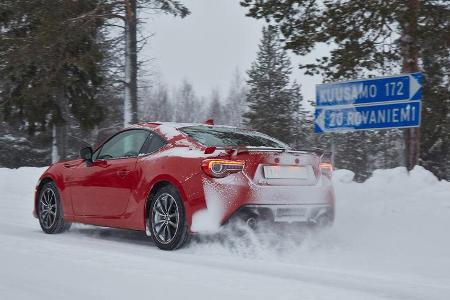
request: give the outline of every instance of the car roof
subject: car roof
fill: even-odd
[[[188,123],[168,122],[146,122],[138,125],[140,127],[145,127],[156,128],[160,126],[164,126],[171,127],[177,129],[185,127],[194,126],[199,126],[212,127],[233,128],[238,128],[234,126],[224,125],[211,125],[203,123]]]
[[[173,139],[175,137],[180,135],[181,133],[179,130],[180,128],[194,126],[202,126],[212,128],[216,127],[238,129],[234,126],[220,125],[212,125],[200,123],[188,123],[166,122],[144,122],[136,125],[132,125],[125,129],[142,128],[146,128],[157,131],[164,136],[169,140]]]

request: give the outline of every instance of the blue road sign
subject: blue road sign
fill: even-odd
[[[357,80],[342,82],[328,83],[317,85],[316,90],[316,101],[317,107],[333,106],[340,105],[355,105],[379,102],[384,103],[394,101],[414,101],[422,99],[422,73],[411,73],[394,76]]]
[[[384,104],[357,106],[323,107],[315,110],[315,133],[342,131],[349,131],[375,129],[396,128],[415,127],[420,126],[420,115],[421,105],[420,101],[415,101],[411,102],[403,102]]]
[[[416,127],[420,126],[420,116],[422,92],[422,73],[411,73],[394,76],[329,83],[317,85],[316,94],[315,131],[317,133],[340,131],[347,131],[394,128]]]

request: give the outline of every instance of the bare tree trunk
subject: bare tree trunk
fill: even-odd
[[[52,129],[52,145],[51,158],[51,162],[54,163],[55,163],[60,160],[58,152],[57,142],[56,137],[56,124],[53,124]]]
[[[58,161],[67,159],[67,124],[65,122],[61,123],[53,124],[52,133],[52,153],[51,151],[52,159],[52,163],[54,163]]]
[[[137,71],[138,67],[137,60],[137,0],[125,0],[125,37],[126,41],[125,60],[125,84],[124,107],[124,125],[134,124],[138,122],[138,106],[137,83]]]
[[[419,0],[407,0],[403,8],[403,14],[401,18],[401,25],[402,34],[400,40],[401,53],[403,61],[402,62],[402,73],[418,72],[418,55],[419,57],[417,42],[418,11],[419,9]],[[420,151],[420,128],[409,128],[404,130],[405,156],[406,166],[408,170],[410,170],[419,163]]]
[[[67,129],[69,116],[68,107],[68,103],[67,99],[65,95],[64,89],[61,89],[58,93],[58,102],[60,114],[60,118],[53,126],[52,139],[53,137],[52,154],[52,163],[57,162],[55,161],[63,160],[67,159]]]
[[[67,159],[67,124],[65,123],[61,123],[63,124],[56,125],[56,138],[57,148],[59,160],[63,160]]]

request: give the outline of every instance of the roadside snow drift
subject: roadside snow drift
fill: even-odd
[[[37,220],[31,216],[34,185],[44,169],[22,168],[16,170],[0,169],[0,299],[91,299],[95,297],[102,299],[134,299],[138,297],[173,299],[415,299],[450,299],[450,182],[437,180],[432,174],[418,166],[409,175],[404,168],[376,171],[372,177],[364,183],[354,183],[352,171],[340,170],[333,173],[337,198],[337,213],[335,227],[319,234],[287,234],[269,231],[257,234],[248,234],[245,239],[239,239],[227,232],[224,238],[196,239],[185,248],[174,252],[161,252],[140,232],[75,225],[70,232],[59,235],[47,235],[41,232]]]

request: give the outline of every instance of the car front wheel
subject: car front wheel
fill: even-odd
[[[161,188],[152,196],[149,208],[149,224],[151,231],[151,236],[157,247],[163,250],[173,250],[182,246],[188,239],[189,232],[185,217],[185,212],[183,204],[177,190],[172,186],[166,186]]]
[[[42,229],[45,233],[50,234],[60,233],[70,228],[71,225],[72,224],[64,221],[62,207],[59,192],[56,186],[53,182],[47,182],[42,188],[39,195],[39,200],[37,209],[38,213],[39,222]]]

